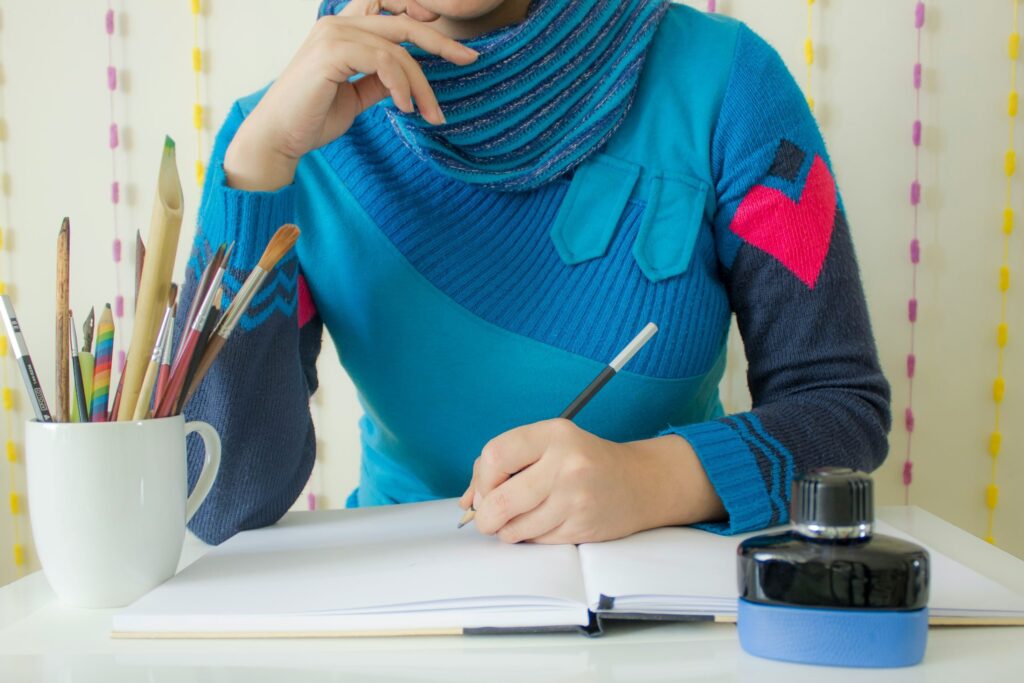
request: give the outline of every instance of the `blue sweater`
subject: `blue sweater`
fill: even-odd
[[[704,526],[727,534],[786,521],[791,479],[800,471],[827,464],[873,470],[885,458],[890,421],[888,385],[880,371],[849,231],[823,142],[798,87],[773,49],[742,25],[674,5],[657,31],[629,117],[604,150],[573,174],[528,192],[504,193],[470,186],[437,172],[404,146],[378,107],[363,114],[343,137],[302,159],[294,184],[269,194],[227,188],[220,161],[236,130],[262,93],[237,102],[216,140],[180,310],[187,310],[202,268],[219,242],[236,241],[224,294],[231,298],[278,226],[293,221],[304,230],[298,245],[259,295],[186,410],[187,418],[209,421],[225,443],[219,478],[189,527],[210,544],[278,520],[300,494],[314,463],[315,441],[308,402],[317,385],[315,365],[326,326],[363,404],[361,482],[349,505],[378,505],[460,495],[468,483],[474,460],[487,440],[513,427],[555,416],[645,322],[656,321],[661,332],[577,418],[579,426],[616,442],[676,433],[691,443],[728,512],[728,521]],[[744,338],[753,410],[723,416],[717,392],[732,312]],[[201,466],[201,446],[189,444],[189,479],[193,486]]]

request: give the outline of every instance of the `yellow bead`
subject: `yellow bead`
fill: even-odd
[[[0,358],[5,357],[8,351],[8,342],[6,336],[0,336]]]
[[[199,15],[201,7],[200,6],[200,0],[191,0],[191,13],[194,15]]]
[[[7,293],[7,286],[5,281],[0,281],[0,295],[3,295]]]
[[[985,498],[986,505],[990,510],[994,510],[998,504],[999,489],[996,485],[991,484],[986,487]]]
[[[986,535],[984,539],[986,542],[992,545],[995,545],[995,541],[993,536],[991,535]]]
[[[1008,115],[1011,117],[1015,117],[1018,112],[1018,94],[1016,90],[1010,92],[1008,100]]]
[[[197,184],[201,187],[203,186],[205,178],[205,173],[206,171],[205,166],[202,161],[196,161],[196,174]]]
[[[25,563],[25,554],[23,546],[20,544],[15,544],[13,548],[13,552],[14,562],[16,566],[23,566]]]
[[[8,411],[13,409],[14,404],[13,391],[8,387],[4,387],[2,391],[2,400],[3,408]]]
[[[809,65],[814,64],[814,48],[813,41],[809,38],[805,40],[804,49],[805,62]]]
[[[1005,380],[1001,377],[997,377],[993,384],[993,398],[996,403],[1000,403],[1003,401],[1005,394]]]
[[[1008,342],[1008,327],[1007,323],[1000,323],[997,328],[997,343],[1000,348],[1004,348]]]
[[[993,458],[998,457],[1001,449],[1002,439],[1001,432],[995,431],[990,434],[989,449],[990,454]]]
[[[1004,210],[1003,223],[1003,227],[1002,227],[1004,234],[1011,235],[1014,228],[1014,212],[1012,208],[1007,208]]]
[[[17,460],[17,450],[15,444],[13,440],[8,440],[6,443],[6,457],[8,462],[15,463]]]
[[[810,6],[815,4],[815,0],[808,0],[808,6]]]
[[[193,47],[192,52],[192,65],[193,71],[199,73],[202,69],[202,53],[199,47]]]
[[[1017,60],[1019,56],[1020,40],[1020,35],[1017,31],[1010,34],[1008,46],[1008,55],[1011,60]]]
[[[1005,175],[1010,178],[1014,175],[1016,167],[1016,153],[1012,148],[1006,151],[1004,164]]]
[[[807,103],[809,108],[812,113],[815,111],[815,101],[813,97],[808,97],[807,99]]]
[[[20,512],[20,503],[19,498],[17,493],[11,492],[9,497],[10,501],[10,507],[12,515],[18,515]]]
[[[1004,292],[1008,290],[1010,286],[1010,272],[1009,267],[1005,266],[1000,267],[999,280],[999,286],[1000,290]]]
[[[193,125],[196,130],[201,130],[203,126],[203,106],[200,104],[195,104],[193,114]]]

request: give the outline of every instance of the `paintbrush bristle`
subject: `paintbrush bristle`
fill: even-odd
[[[168,308],[174,308],[176,301],[178,292],[178,288],[177,284],[172,282],[169,288],[169,292],[168,296],[167,305]]]
[[[299,228],[292,224],[287,224],[280,227],[271,240],[260,259],[258,267],[267,272],[271,271],[281,259],[295,244],[300,234]]]

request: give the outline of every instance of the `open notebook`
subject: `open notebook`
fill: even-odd
[[[455,529],[460,513],[454,499],[391,507],[292,514],[273,527],[239,533],[112,618],[115,637],[290,637],[581,630],[598,633],[603,619],[618,618],[664,620],[733,620],[737,599],[735,551],[740,538],[719,536],[688,528],[657,529],[614,542],[576,546],[508,545],[471,529]],[[932,618],[1014,620],[1024,625],[1024,597],[932,550],[933,573],[930,604]],[[879,532],[907,536],[881,523]]]

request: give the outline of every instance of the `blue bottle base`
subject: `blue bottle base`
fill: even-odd
[[[923,658],[927,640],[928,610],[898,611],[845,610],[758,604],[739,598],[738,617],[738,632],[741,645],[748,653],[764,658],[818,665],[852,667],[904,667],[919,663]]]

